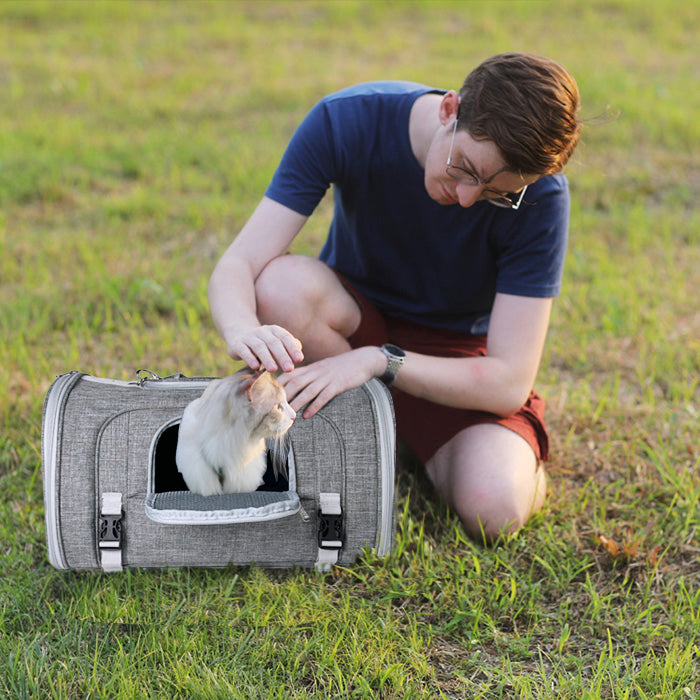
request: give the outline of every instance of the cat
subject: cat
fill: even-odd
[[[180,425],[176,453],[176,464],[190,491],[204,496],[255,491],[262,484],[267,465],[265,449],[265,438],[281,438],[293,424],[296,414],[287,401],[284,389],[268,371],[254,372],[242,370],[233,375],[212,381],[200,397],[186,406]]]

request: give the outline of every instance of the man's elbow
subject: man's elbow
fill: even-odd
[[[518,412],[528,400],[531,390],[529,386],[528,387],[513,385],[504,388],[499,394],[495,401],[491,411],[502,418],[507,418]]]

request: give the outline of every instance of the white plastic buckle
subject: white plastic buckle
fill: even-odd
[[[122,493],[104,492],[102,496],[98,533],[98,544],[102,569],[107,572],[123,571],[122,558],[122,520],[123,516],[122,505]]]
[[[339,552],[343,545],[343,530],[342,511],[339,493],[331,493],[323,492],[319,494],[318,529],[318,552],[315,566],[318,571],[325,572],[329,571],[332,565],[337,563]]]

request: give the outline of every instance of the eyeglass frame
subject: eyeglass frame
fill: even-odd
[[[446,174],[452,179],[459,183],[474,186],[484,186],[488,183],[483,182],[476,174],[456,165],[451,162],[454,143],[457,129],[458,117],[456,117],[454,124],[450,147],[446,164]],[[523,201],[524,195],[528,186],[526,185],[518,192],[506,193],[487,188],[482,193],[492,193],[497,196],[493,198],[484,195],[484,200],[500,208],[517,210]],[[459,178],[454,176],[450,171],[451,168],[465,174],[467,178]],[[517,200],[513,201],[510,196],[516,197],[518,195]]]

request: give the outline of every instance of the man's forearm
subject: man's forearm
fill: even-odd
[[[506,417],[518,411],[528,398],[534,380],[532,369],[519,367],[494,357],[477,357],[455,358],[433,357],[407,352],[405,363],[398,372],[394,386],[409,394],[441,404],[459,408],[485,411]]]
[[[229,346],[236,335],[260,325],[256,312],[256,308],[254,280],[249,267],[245,262],[229,256],[225,256],[219,262],[213,272],[209,282],[208,295],[211,315],[217,330]]]

